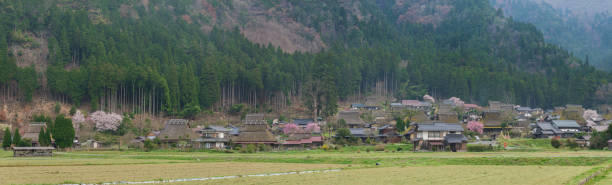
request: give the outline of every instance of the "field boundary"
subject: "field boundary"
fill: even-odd
[[[191,178],[172,179],[168,180],[162,180],[142,181],[134,182],[126,181],[108,182],[104,183],[100,183],[100,185],[125,184],[148,184],[171,183],[179,182],[202,181],[213,180],[230,179],[250,177],[255,177],[278,176],[284,175],[301,174],[324,173],[334,172],[338,172],[342,169],[330,169],[328,170],[313,170],[293,172],[269,173],[262,174],[244,175],[236,175],[216,177]],[[95,185],[93,184],[61,184],[64,185]]]

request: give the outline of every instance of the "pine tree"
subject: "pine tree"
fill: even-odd
[[[66,118],[62,113],[61,115],[57,116],[55,120],[55,126],[53,135],[53,139],[55,139],[55,142],[59,148],[65,148],[70,147],[72,146],[75,135],[75,131],[73,127],[72,122],[71,120]]]
[[[16,145],[14,146],[19,146],[21,143],[21,137],[19,132],[19,128],[18,127],[15,131],[12,141],[12,144]]]
[[[2,145],[2,147],[6,149],[10,147],[12,142],[12,140],[11,133],[9,128],[6,128],[4,132],[3,140]]]

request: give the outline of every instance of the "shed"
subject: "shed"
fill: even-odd
[[[30,139],[32,146],[38,146],[39,144],[39,135],[41,128],[46,130],[46,123],[44,122],[33,122],[29,124],[28,125],[28,126],[24,133],[22,137],[22,139]]]
[[[365,127],[365,123],[360,117],[360,113],[355,111],[340,111],[338,115],[338,120],[343,119],[344,119],[346,123],[350,128],[354,128]]]
[[[49,157],[53,156],[53,153],[52,153],[55,148],[53,147],[13,147],[14,157],[30,157],[49,156]]]

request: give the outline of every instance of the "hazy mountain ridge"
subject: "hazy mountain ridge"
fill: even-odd
[[[612,9],[612,1],[599,0],[591,1],[540,0],[491,0],[494,7],[503,8],[505,15],[519,21],[532,23],[542,31],[547,41],[561,46],[574,53],[574,55],[585,60],[588,54],[590,64],[608,70],[612,69],[612,16],[609,14]]]

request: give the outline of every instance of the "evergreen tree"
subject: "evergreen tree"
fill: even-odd
[[[72,146],[75,135],[75,131],[73,127],[72,122],[71,120],[66,118],[63,114],[60,114],[60,115],[56,117],[54,126],[55,126],[53,135],[52,135],[55,142],[59,148],[67,148]]]
[[[12,140],[11,133],[9,128],[5,128],[4,134],[3,138],[2,147],[6,149],[10,147],[12,142]]]
[[[200,103],[203,108],[209,108],[219,99],[220,91],[219,82],[216,76],[213,66],[208,62],[206,62],[206,65],[202,68],[200,82]]]
[[[21,144],[21,137],[19,132],[19,128],[18,128],[14,130],[16,131],[15,132],[12,139],[12,144],[16,146],[20,146]]]

